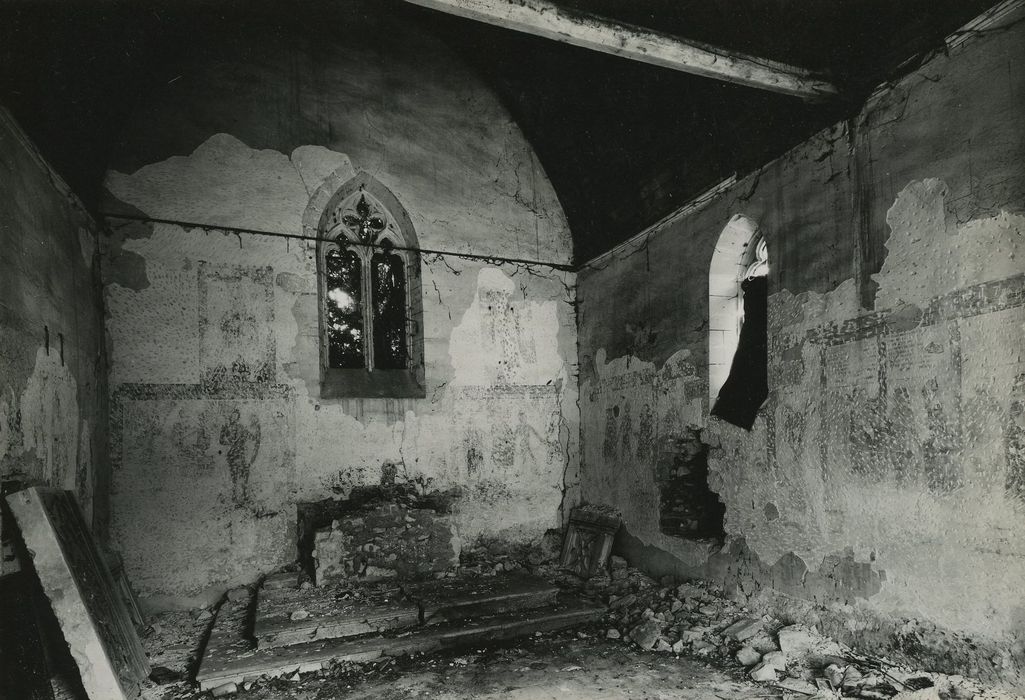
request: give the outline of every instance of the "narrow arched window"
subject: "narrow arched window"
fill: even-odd
[[[767,242],[754,221],[740,214],[731,219],[721,234],[713,257],[709,280],[710,323],[709,358],[709,390],[712,407],[711,414],[750,430],[761,405],[767,396],[767,277],[769,270],[769,254]]]
[[[408,216],[391,193],[369,175],[362,173],[337,189],[321,212],[317,225],[322,397],[412,397],[424,395],[419,268],[416,237]]]

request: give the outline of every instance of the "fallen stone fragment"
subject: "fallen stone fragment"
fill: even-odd
[[[295,621],[299,621],[307,619],[310,617],[310,613],[308,611],[301,609],[294,611],[290,614],[290,620]]]
[[[685,647],[685,643],[681,640],[677,640],[672,646],[672,652],[679,655],[679,654],[683,653]]]
[[[607,630],[606,637],[609,639],[621,639],[621,634],[618,629],[611,628]]]
[[[745,666],[752,666],[760,662],[762,658],[762,655],[750,646],[745,646],[738,651],[736,655],[738,662]]]
[[[708,627],[696,627],[689,629],[680,630],[681,638],[686,642],[692,643],[696,641],[701,640],[708,631]]]
[[[677,586],[677,596],[681,598],[692,597],[696,598],[704,595],[704,592],[702,588],[692,583],[684,583]]]
[[[843,685],[844,675],[844,670],[835,664],[829,664],[823,671],[824,676],[834,688],[839,688]]]
[[[787,657],[780,651],[773,651],[762,656],[762,663],[767,664],[780,671],[785,670],[787,663]]]
[[[723,635],[742,642],[752,637],[762,630],[762,624],[760,620],[749,618],[742,618],[728,627],[723,631]]]
[[[843,686],[853,685],[861,682],[864,677],[862,673],[855,666],[851,665],[845,668],[842,683]]]
[[[777,686],[789,691],[806,695],[815,695],[818,691],[814,684],[801,679],[790,678],[786,678],[777,682]]]
[[[707,655],[715,649],[715,645],[703,640],[698,640],[692,643],[692,650],[697,654],[702,656]]]
[[[777,672],[776,668],[764,662],[757,664],[750,672],[749,675],[754,681],[762,682],[775,681]]]
[[[745,641],[752,647],[761,654],[765,654],[773,651],[777,651],[779,648],[774,639],[767,633],[763,631]]]
[[[903,691],[894,696],[890,700],[940,700],[940,696],[936,687],[931,687],[923,689]]]
[[[610,602],[610,608],[617,609],[633,605],[638,600],[637,595],[631,593],[618,598]]]
[[[655,645],[655,650],[658,651],[665,652],[672,651],[672,645],[665,639],[660,637],[657,641]]]
[[[779,630],[777,637],[780,649],[789,660],[798,662],[814,654],[818,656],[828,655],[839,656],[843,653],[838,644],[834,641],[823,636],[803,625],[790,625]]]
[[[657,621],[649,620],[638,625],[631,630],[629,635],[632,640],[643,649],[648,650],[652,649],[660,636],[661,626]]]
[[[238,692],[238,688],[235,682],[230,682],[221,685],[215,688],[210,691],[213,697],[221,697],[233,694]]]

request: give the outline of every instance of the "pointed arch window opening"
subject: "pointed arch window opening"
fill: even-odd
[[[408,325],[410,255],[403,249],[405,242],[398,227],[386,208],[362,187],[340,203],[327,217],[324,237],[331,240],[322,244],[321,253],[325,287],[323,291],[328,367],[334,369],[392,370],[409,368]]]

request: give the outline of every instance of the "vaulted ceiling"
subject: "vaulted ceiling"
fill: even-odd
[[[899,74],[902,66],[943,43],[943,38],[993,3],[987,0],[558,0],[559,5],[760,57],[790,63],[828,75],[841,92],[839,98],[818,103],[669,70],[409,5],[399,0],[386,0],[389,12],[400,13],[442,38],[491,84],[532,143],[563,204],[573,233],[576,259],[582,262],[614,246],[734,172],[747,173],[831,123],[851,114],[874,86]],[[123,120],[175,53],[187,50],[189,29],[196,21],[218,20],[229,31],[244,31],[248,22],[275,22],[295,8],[276,3],[145,4],[109,1],[96,3],[10,2],[0,6],[0,102],[9,106],[45,154],[88,204],[97,201],[100,183]]]

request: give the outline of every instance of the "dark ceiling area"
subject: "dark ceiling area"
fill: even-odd
[[[792,64],[823,73],[840,88],[840,98],[820,104],[668,70],[411,6],[398,0],[381,0],[388,12],[401,13],[446,42],[493,87],[533,145],[562,202],[573,232],[576,261],[584,262],[645,228],[729,175],[751,171],[826,126],[853,113],[873,87],[898,75],[901,65],[942,45],[943,38],[991,5],[994,0],[559,0],[560,5],[728,49]],[[173,78],[172,67],[198,21],[226,32],[244,32],[252,22],[289,24],[296,13],[298,3],[207,3],[185,4],[7,2],[0,6],[0,102],[9,107],[46,156],[89,207],[96,204],[108,154],[117,143],[122,122],[146,96],[147,87]],[[317,9],[328,17],[342,0]],[[312,4],[301,5],[308,17]]]

